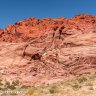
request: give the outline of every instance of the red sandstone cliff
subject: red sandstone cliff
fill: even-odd
[[[33,38],[41,36],[43,34],[48,31],[52,31],[53,32],[59,30],[67,31],[68,30],[74,29],[78,31],[78,30],[84,32],[95,31],[96,20],[96,16],[87,15],[83,14],[85,15],[77,15],[70,19],[62,18],[64,17],[60,18],[56,18],[52,19],[51,18],[47,18],[40,20],[36,18],[29,18],[16,23],[12,25],[8,25],[6,29],[5,28],[4,32],[0,32],[2,33],[0,37],[0,41],[18,42],[22,41],[26,41]]]
[[[54,79],[58,80],[63,79],[67,77],[78,75],[87,74],[91,74],[89,73],[95,72],[96,68],[96,26],[96,16],[87,15],[83,14],[85,15],[77,15],[70,19],[62,18],[54,18],[56,19],[46,18],[41,20],[34,18],[30,18],[8,26],[5,30],[1,30],[0,33],[0,42],[1,40],[0,47],[0,71],[1,75],[2,75],[0,79],[5,80],[18,80],[22,83],[28,84],[43,83],[51,80],[55,81]]]

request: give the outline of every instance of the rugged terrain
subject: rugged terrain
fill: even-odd
[[[18,80],[22,84],[30,85],[48,84],[67,79],[71,78],[75,76],[79,76],[83,74],[88,74],[95,73],[96,69],[96,16],[94,16],[82,14],[83,15],[77,15],[69,19],[65,18],[56,18],[52,19],[50,18],[46,18],[41,20],[34,18],[29,18],[16,23],[12,25],[8,25],[5,30],[0,29],[0,77],[1,81],[14,81]]]

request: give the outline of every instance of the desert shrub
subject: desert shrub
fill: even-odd
[[[87,81],[87,78],[85,77],[81,77],[77,78],[77,80],[79,83],[83,83]]]
[[[77,84],[79,83],[75,83],[71,85],[74,90],[79,90],[77,89],[81,88],[81,85]]]
[[[21,89],[27,89],[31,87],[32,86],[23,85],[22,84]]]
[[[33,95],[37,90],[37,88],[33,87],[29,89],[28,89],[26,94],[31,95]]]
[[[9,89],[13,90],[16,89],[17,86],[19,86],[19,81],[14,81],[12,82],[6,81],[4,85],[4,89],[7,89],[5,90]]]
[[[8,81],[6,81],[4,85],[5,88],[9,88],[10,86],[10,82]]]
[[[18,81],[14,81],[13,80],[12,85],[17,86],[19,86],[19,81],[17,80]]]
[[[16,89],[17,88],[13,85],[10,85],[8,88],[12,90]]]
[[[55,85],[53,85],[49,90],[50,93],[52,94],[57,92],[58,91],[58,87]]]

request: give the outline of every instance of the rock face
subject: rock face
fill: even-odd
[[[94,31],[95,31],[96,19],[96,17],[95,16],[87,15],[77,15],[70,19],[62,18],[64,17],[60,18],[56,18],[58,19],[54,18],[56,19],[46,18],[41,20],[34,18],[29,18],[25,20],[23,20],[19,22],[12,25],[9,25],[0,36],[0,38],[1,36],[0,41],[18,42],[22,41],[21,42],[23,41],[24,42],[29,40],[33,38],[42,36],[42,34],[46,33],[44,32],[52,31],[53,34],[55,32],[56,33],[55,31],[60,31],[59,30],[63,31],[62,33],[66,32],[67,31],[73,30],[74,32],[79,31],[83,32],[83,33],[87,32],[88,34],[91,30],[91,32]],[[57,33],[58,35],[59,33],[57,32]]]
[[[39,20],[35,18],[30,18],[19,22],[14,24],[15,25],[10,25],[4,30],[0,30],[0,42],[1,40],[0,47],[0,68],[1,80],[7,80],[11,81],[14,80],[18,80],[23,84],[33,84],[48,83],[53,82],[74,76],[79,75],[85,74],[89,74],[93,72],[95,72],[96,66],[96,17],[94,16],[88,15],[82,14],[84,15],[77,15],[70,19],[63,18],[53,19],[48,18],[40,20]]]

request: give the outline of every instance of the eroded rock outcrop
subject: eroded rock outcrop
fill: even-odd
[[[96,66],[96,27],[95,29],[96,23],[96,18],[95,16],[87,15],[83,14],[85,15],[78,15],[70,19],[63,18],[53,19],[48,18],[40,20],[35,18],[30,18],[19,22],[14,24],[15,25],[9,25],[4,31],[0,31],[0,42],[1,40],[0,47],[0,73],[2,78],[0,79],[5,80],[19,80],[21,83],[26,84],[31,84],[44,83],[51,80],[52,81],[61,80],[68,77],[85,74],[89,74],[93,72],[95,72]]]

